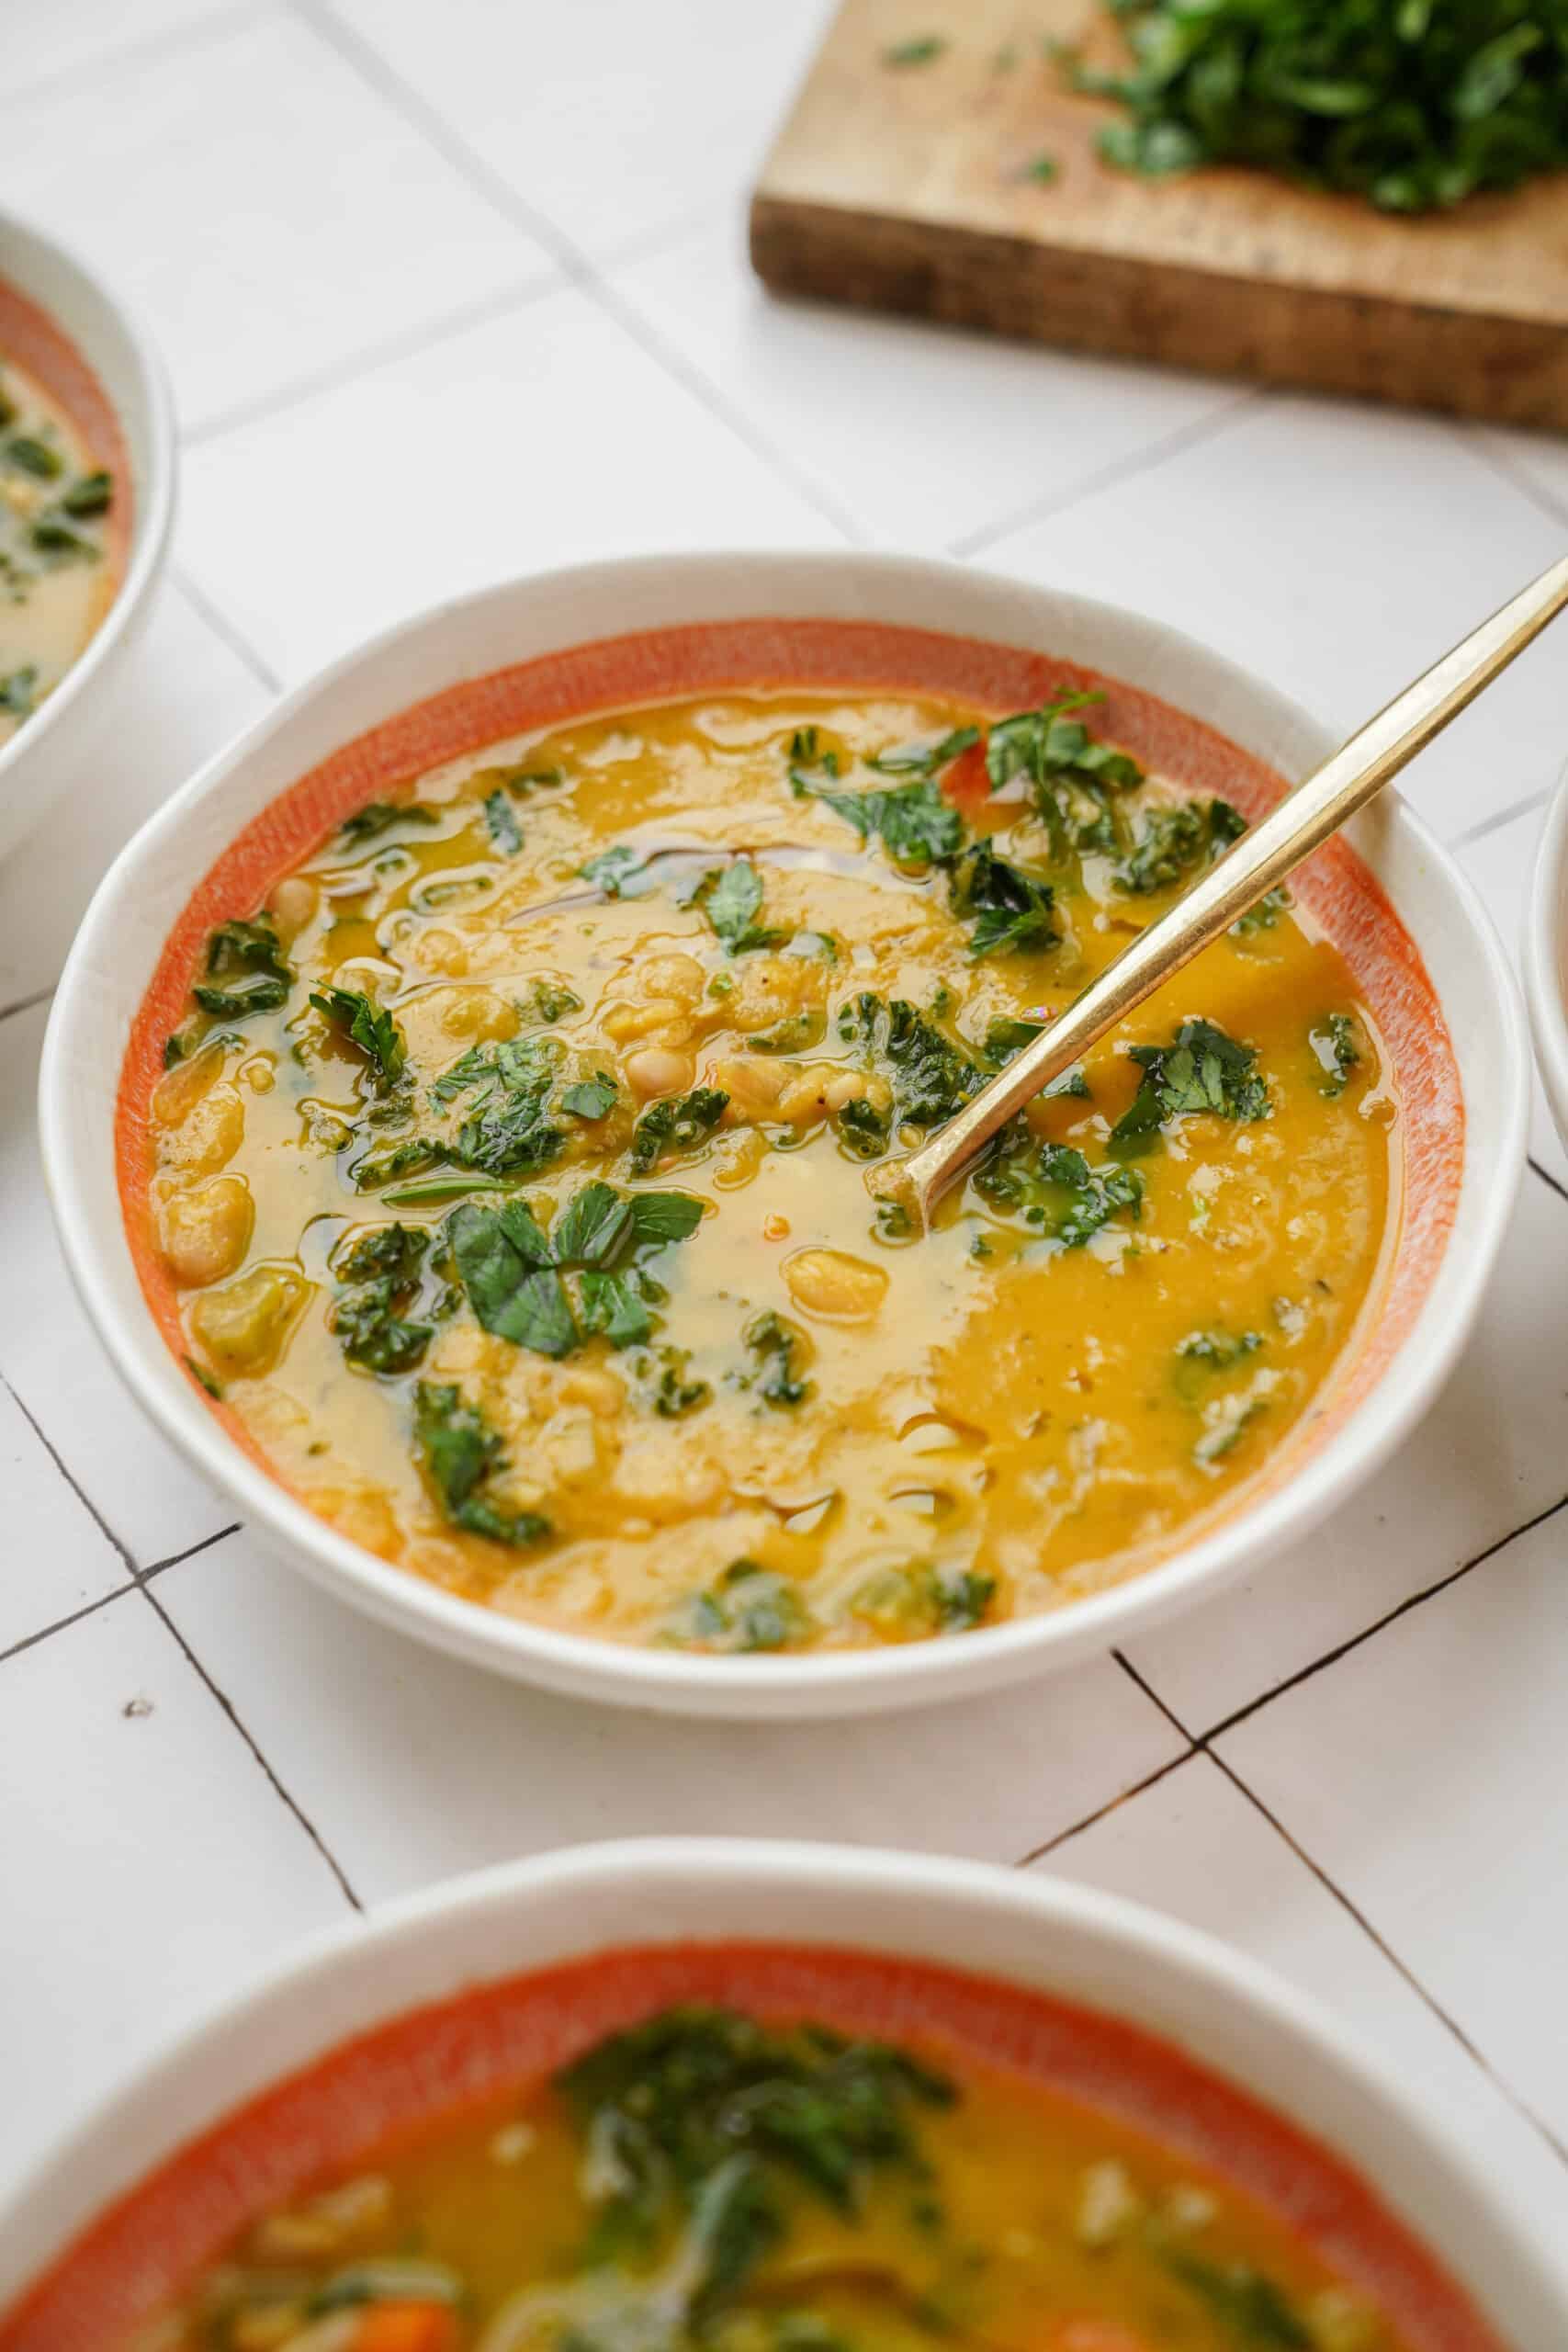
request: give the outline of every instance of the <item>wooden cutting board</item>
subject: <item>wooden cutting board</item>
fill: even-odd
[[[1297,189],[1256,174],[1220,168],[1152,184],[1100,164],[1095,136],[1114,107],[1071,94],[1043,53],[1043,36],[1090,37],[1100,58],[1112,38],[1089,0],[845,0],[753,193],[750,253],[761,277],[780,291],[942,319],[1066,345],[1539,425],[1568,429],[1568,174],[1416,220],[1386,217],[1356,200]],[[898,68],[884,62],[890,44],[934,34],[947,42],[932,63]],[[1044,153],[1059,168],[1049,186],[1028,177],[1029,165]]]

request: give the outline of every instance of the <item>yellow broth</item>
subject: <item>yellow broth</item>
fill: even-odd
[[[938,2344],[979,2352],[1233,2352],[1240,2343],[1313,2352],[1394,2352],[1403,2338],[1371,2300],[1249,2193],[1089,2107],[997,2072],[801,2029],[761,2029],[734,2011],[679,2009],[600,2046],[576,2072],[435,2128],[260,2221],[139,2344],[138,2352],[909,2352]]]
[[[1397,1211],[1399,1125],[1390,1069],[1345,959],[1287,903],[1216,944],[1090,1057],[1073,1091],[1035,1102],[997,1158],[915,1239],[886,1194],[897,1161],[1018,1046],[1020,1020],[1056,1011],[1230,839],[1240,821],[1112,756],[1067,712],[1022,732],[1036,764],[987,795],[976,713],[908,696],[734,695],[590,719],[445,767],[350,821],[272,889],[256,929],[216,936],[155,1098],[152,1203],[197,1374],[222,1396],[278,1476],[347,1536],[460,1594],[558,1628],[724,1650],[874,1645],[1047,1610],[1135,1572],[1232,1508],[1321,1394],[1373,1295]],[[589,1183],[614,1204],[679,1194],[696,1229],[598,1261],[568,1248],[564,1275],[508,1258],[496,1216],[520,1200],[556,1256]],[[507,1260],[512,1293],[469,1279],[487,1250]]]
[[[58,684],[84,650],[112,601],[114,582],[106,554],[105,520],[112,502],[112,484],[66,411],[38,381],[0,354],[0,743],[4,743]]]

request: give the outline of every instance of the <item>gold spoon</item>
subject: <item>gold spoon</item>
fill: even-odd
[[[899,1169],[898,1197],[924,1223],[944,1192],[963,1175],[1000,1126],[1158,987],[1280,882],[1363,806],[1523,650],[1568,602],[1568,557],[1555,563],[1387,706],[1195,883],[1179,901],[1140,933],[1074,1002]]]

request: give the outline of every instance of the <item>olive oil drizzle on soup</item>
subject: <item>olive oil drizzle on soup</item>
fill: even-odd
[[[1278,893],[1021,1115],[924,1238],[908,1233],[887,1190],[896,1160],[944,1120],[1243,829],[1225,802],[1190,799],[1095,734],[1095,707],[1071,696],[1001,721],[933,700],[871,694],[722,696],[584,720],[453,763],[362,809],[209,943],[153,1102],[151,1204],[197,1377],[231,1408],[278,1476],[345,1535],[457,1592],[553,1626],[725,1653],[899,1643],[1045,1610],[1134,1572],[1233,1503],[1316,1398],[1373,1295],[1397,1211],[1399,1118],[1384,1053],[1344,958]]]
[[[111,475],[96,464],[69,414],[34,379],[0,355],[0,744],[6,742],[80,656],[107,610],[116,584],[106,554],[105,523],[114,499]]]
[[[262,2219],[170,2313],[137,2338],[138,2352],[1396,2352],[1404,2340],[1369,2296],[1337,2276],[1301,2237],[1234,2184],[1065,2096],[939,2053],[848,2039],[822,2025],[768,2026],[732,2009],[686,2007],[608,2038],[543,2086],[487,2104]]]

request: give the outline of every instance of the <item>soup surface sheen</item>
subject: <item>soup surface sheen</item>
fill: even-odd
[[[105,522],[114,496],[110,473],[97,465],[69,413],[32,377],[0,354],[0,743],[4,743],[61,680],[85,649],[111,603],[115,582],[106,554]]]
[[[137,2352],[1394,2352],[1405,2341],[1366,2291],[1339,2278],[1299,2233],[1233,2183],[1067,2097],[933,2048],[915,2050],[845,2037],[820,2024],[765,2025],[735,2009],[686,2006],[604,2041],[546,2085],[469,2111],[261,2221],[172,2312],[137,2338]]]
[[[901,1642],[1053,1608],[1139,1569],[1234,1502],[1316,1398],[1367,1306],[1396,1214],[1399,1118],[1383,1053],[1342,956],[1279,897],[1211,949],[1021,1119],[921,1238],[887,1195],[898,1158],[946,1119],[1243,828],[1225,802],[1191,799],[1099,740],[1076,697],[1001,721],[930,699],[868,694],[717,697],[585,720],[454,763],[359,811],[238,921],[213,932],[152,1105],[149,1207],[179,1296],[188,1361],[281,1478],[350,1538],[460,1594],[558,1627],[727,1652]]]

